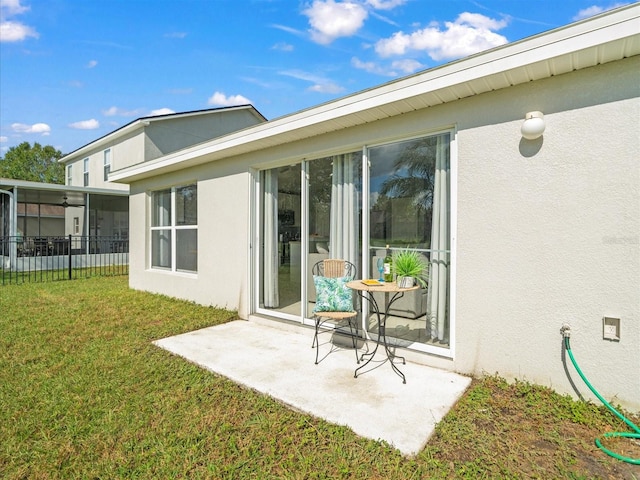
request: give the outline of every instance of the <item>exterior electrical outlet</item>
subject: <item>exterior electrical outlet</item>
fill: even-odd
[[[620,341],[620,318],[603,317],[603,339],[607,340],[616,341]]]

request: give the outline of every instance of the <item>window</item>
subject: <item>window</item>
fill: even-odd
[[[68,165],[67,168],[67,185],[72,185],[72,165]]]
[[[111,164],[111,149],[108,149],[104,151],[104,159],[103,163],[104,175],[104,181],[108,181],[108,176],[110,172]]]
[[[151,267],[172,271],[191,272],[197,272],[197,186],[194,184],[152,192],[151,197]]]
[[[79,217],[73,217],[73,232],[76,236],[77,235],[80,233],[80,224]]]
[[[85,158],[83,161],[83,170],[84,186],[88,186],[89,184],[89,158]]]

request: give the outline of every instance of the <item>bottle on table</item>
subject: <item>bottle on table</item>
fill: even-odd
[[[383,268],[384,282],[392,282],[393,280],[392,265],[393,261],[391,251],[388,244],[386,247],[386,255],[384,259]]]

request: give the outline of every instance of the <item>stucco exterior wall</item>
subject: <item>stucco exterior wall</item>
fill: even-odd
[[[150,181],[141,182],[131,186],[130,197],[130,287],[194,301],[200,304],[217,306],[239,311],[240,316],[246,319],[248,315],[249,221],[249,176],[247,163],[224,161],[209,165],[185,170],[172,175],[158,177]],[[197,180],[198,186],[198,274],[171,273],[150,268],[150,259],[146,248],[150,241],[148,220],[135,221],[146,217],[143,212],[149,211],[149,191],[193,183]]]
[[[570,364],[564,369],[560,329],[565,322],[571,326],[571,345],[583,371],[602,394],[628,408],[640,410],[640,258],[640,93],[637,78],[640,59],[631,58],[438,106],[357,127],[178,172],[131,185],[131,248],[130,283],[132,287],[239,310],[242,319],[250,315],[250,168],[270,167],[450,128],[457,130],[452,160],[454,176],[454,258],[452,298],[455,313],[452,326],[455,337],[453,360],[420,353],[409,356],[424,363],[469,374],[495,373],[547,385],[563,393],[574,393],[567,370],[585,397],[591,397]],[[186,183],[198,179],[198,275],[169,274],[148,269],[148,227],[145,223],[148,190]],[[547,127],[542,139],[524,141],[519,132],[526,111],[544,111]],[[621,318],[621,340],[616,342],[602,340],[602,316]]]
[[[464,103],[486,119],[486,125],[470,116],[459,124],[458,220],[456,306],[457,370],[478,374],[498,372],[505,377],[523,378],[570,394],[573,390],[563,369],[561,327],[565,322],[571,326],[571,347],[584,373],[601,392],[632,408],[640,409],[640,223],[640,88],[637,77],[640,61],[634,58],[485,95]],[[547,126],[542,140],[521,141],[518,132],[525,110],[543,110]],[[622,334],[619,343],[602,339],[602,316],[620,317]],[[568,368],[583,394],[591,398],[569,361]],[[521,114],[519,119],[510,122],[508,112],[517,106]]]

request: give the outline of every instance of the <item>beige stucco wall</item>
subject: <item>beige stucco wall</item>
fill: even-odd
[[[248,248],[249,176],[247,164],[226,161],[197,168],[184,170],[175,174],[132,185],[130,195],[130,287],[165,294],[194,301],[204,305],[213,305],[239,311],[243,319],[248,317]],[[145,218],[144,213],[149,207],[148,191],[193,183],[198,179],[198,275],[165,272],[148,268],[150,260],[146,248],[149,243],[149,221],[136,220]]]
[[[244,319],[249,314],[250,168],[283,164],[372,144],[455,127],[458,131],[454,150],[455,191],[455,284],[453,288],[455,344],[453,360],[424,354],[410,356],[428,364],[471,374],[494,373],[547,385],[561,392],[573,392],[563,365],[560,329],[565,322],[571,326],[573,350],[586,376],[605,396],[629,408],[640,410],[640,261],[640,103],[637,76],[640,60],[632,58],[435,107],[371,124],[274,148],[138,183],[131,186],[131,287],[239,310]],[[199,228],[198,276],[172,275],[147,269],[148,226],[144,223],[147,190],[185,183],[198,178]],[[518,133],[526,111],[543,110],[547,125],[543,139],[525,142]],[[602,340],[602,316],[621,317],[622,333],[620,343]],[[586,398],[591,398],[570,364],[567,369]]]
[[[484,127],[460,121],[458,193],[456,368],[469,373],[498,372],[504,376],[522,378],[569,393],[573,390],[562,369],[560,328],[565,322],[571,326],[571,347],[587,378],[609,397],[640,410],[640,200],[640,88],[637,75],[640,62],[635,58],[498,92],[465,102],[489,123]],[[542,110],[548,126],[541,141],[521,141],[518,135],[521,119],[510,122],[500,112]],[[602,339],[602,316],[620,317],[622,333],[620,343]],[[583,393],[586,389],[569,363],[569,369]],[[491,105],[499,106],[493,114]]]

